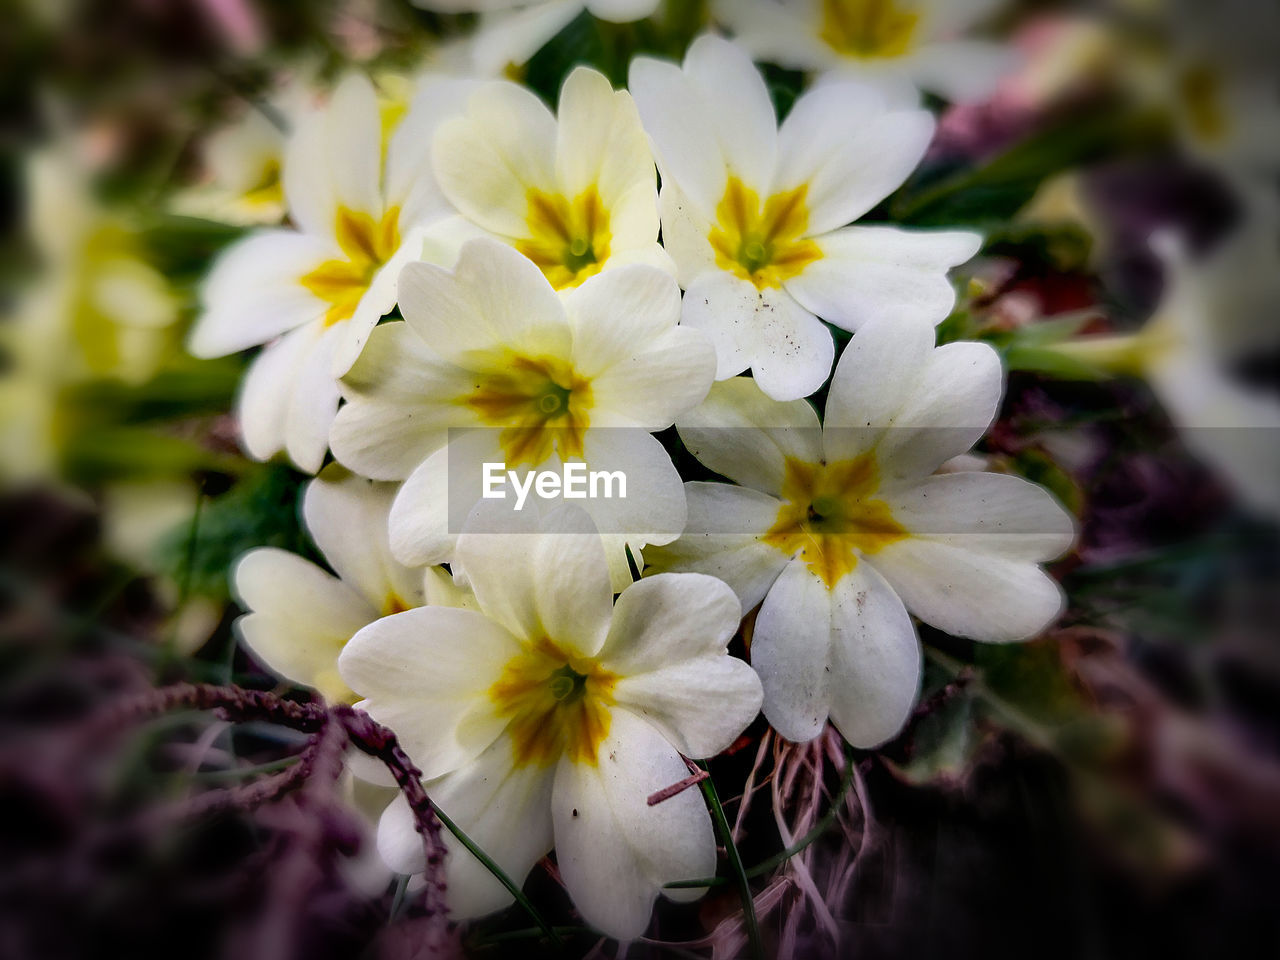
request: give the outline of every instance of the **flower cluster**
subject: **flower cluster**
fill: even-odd
[[[760,713],[783,738],[806,742],[832,723],[852,745],[877,746],[901,730],[918,695],[922,660],[912,616],[959,636],[1002,642],[1035,636],[1060,613],[1060,589],[1039,566],[1071,545],[1073,522],[1048,492],[1018,477],[948,467],[980,439],[997,414],[1004,377],[995,351],[981,343],[934,343],[957,298],[948,271],[973,257],[983,242],[975,232],[905,229],[868,217],[916,168],[934,136],[934,118],[900,90],[909,64],[942,81],[931,37],[955,18],[898,11],[893,4],[823,4],[818,36],[835,51],[807,59],[815,40],[766,30],[771,4],[745,4],[725,22],[741,24],[745,47],[709,34],[695,39],[681,64],[642,56],[631,63],[628,91],[586,66],[567,75],[555,112],[517,82],[425,75],[409,98],[391,96],[361,74],[346,75],[323,100],[298,106],[279,175],[289,225],[256,230],[230,248],[210,273],[189,349],[208,358],[264,344],[242,383],[238,412],[245,449],[262,460],[282,453],[309,473],[304,522],[334,574],[275,547],[251,551],[234,568],[241,640],[277,674],[359,707],[398,732],[436,804],[517,883],[554,848],[560,875],[584,918],[623,940],[644,933],[656,895],[698,896],[663,885],[714,875],[717,845],[697,790],[649,806],[645,798],[688,777],[684,759],[715,757]],[[838,54],[861,65],[905,54],[890,84],[847,69],[801,94],[780,124],[764,78],[748,56],[768,39],[811,68]],[[626,480],[623,496],[516,508],[490,502],[482,479],[496,462],[518,483],[573,465]],[[455,916],[476,916],[505,906],[511,894],[452,839],[447,882]],[[378,845],[387,864],[405,874],[425,868],[409,805],[398,799],[382,814]],[[691,455],[728,482],[683,482],[671,453],[676,436]],[[729,652],[744,614],[758,607],[750,644]],[[507,16],[550,16],[533,5]],[[825,392],[823,417],[808,398]]]

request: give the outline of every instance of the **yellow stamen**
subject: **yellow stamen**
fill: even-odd
[[[855,568],[860,555],[872,554],[907,536],[909,532],[895,521],[886,503],[873,497],[881,482],[873,453],[869,453],[850,460],[827,463],[810,463],[786,457],[782,494],[784,502],[773,525],[766,533],[764,541],[789,555],[799,552],[804,561],[829,589]]]
[[[330,326],[351,317],[378,270],[394,255],[400,244],[399,225],[399,207],[390,207],[378,222],[370,214],[339,206],[335,220],[335,237],[345,258],[326,261],[301,278],[301,285],[330,305],[323,320]]]
[[[592,398],[590,381],[578,374],[569,362],[549,357],[538,358],[519,355],[507,349],[468,358],[466,365],[476,373],[474,390],[460,400],[476,412],[484,423],[503,428],[499,438],[509,468],[524,464],[534,465],[544,462],[554,450],[564,460],[583,457],[583,440],[588,427]]]
[[[893,0],[823,0],[820,36],[831,48],[844,55],[864,59],[901,57],[910,50],[920,15],[900,8]]]
[[[242,199],[251,206],[274,206],[284,203],[283,184],[281,176],[281,163],[279,157],[271,157],[264,164],[257,182],[243,194]]]
[[[530,189],[527,196],[528,208],[526,219],[530,236],[515,243],[517,249],[536,264],[557,290],[573,287],[599,272],[610,253],[610,217],[594,185],[571,200],[562,195]]]
[[[498,680],[487,692],[500,716],[508,719],[516,766],[550,766],[566,753],[574,763],[596,764],[599,745],[608,734],[611,720],[608,708],[614,703],[613,691],[618,678],[593,660],[575,658],[547,638],[543,638],[508,662]]]
[[[714,250],[718,266],[752,282],[760,290],[780,286],[784,281],[798,275],[811,263],[822,258],[822,253],[817,244],[804,238],[808,226],[807,185],[773,195],[761,206],[758,194],[744,185],[740,179],[731,175],[724,196],[717,207],[717,223],[707,236]]]

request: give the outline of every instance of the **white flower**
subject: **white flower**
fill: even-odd
[[[181,213],[247,226],[279,224],[286,211],[282,174],[288,129],[308,110],[317,96],[314,71],[309,69],[290,76],[259,103],[248,105],[242,114],[210,134],[200,147],[206,182],[180,192],[174,199],[175,209]]]
[[[561,298],[536,265],[508,246],[482,237],[465,245],[454,272],[425,263],[410,263],[401,275],[399,301],[406,322],[378,326],[363,356],[342,383],[348,400],[334,423],[331,441],[336,458],[362,475],[389,480],[407,478],[391,513],[391,539],[396,555],[409,564],[446,562],[463,518],[482,494],[482,463],[501,463],[524,474],[578,460],[592,471],[621,471],[626,475],[627,497],[582,501],[600,529],[611,538],[610,562],[618,585],[630,580],[622,544],[667,543],[683,529],[686,508],[680,479],[665,449],[648,433],[666,428],[705,397],[715,371],[712,350],[700,334],[679,326],[679,291],[669,274],[641,264],[618,267],[592,277]],[[450,428],[475,428],[450,440]]]
[[[441,190],[463,216],[454,234],[463,240],[484,233],[507,241],[536,263],[557,290],[567,290],[603,270],[626,263],[644,262],[675,272],[658,241],[657,181],[653,159],[632,98],[624,91],[614,91],[606,76],[581,66],[568,75],[561,92],[557,118],[532,91],[504,80],[483,84],[471,94],[464,114],[443,122],[434,141],[433,165]]]
[[[658,892],[678,900],[696,898],[702,891],[661,890],[664,883],[714,874],[716,857],[712,825],[698,790],[688,790],[652,807],[646,797],[689,776],[681,755],[707,758],[726,748],[756,716],[761,701],[760,684],[749,667],[725,652],[741,616],[737,598],[720,580],[694,574],[657,577],[630,585],[614,604],[601,541],[579,510],[559,508],[539,527],[530,515],[504,536],[463,532],[456,554],[474,589],[479,611],[425,607],[375,622],[353,637],[340,658],[342,676],[365,699],[359,706],[393,729],[422,772],[429,797],[518,883],[554,846],[560,875],[586,922],[614,937],[627,940],[643,933]],[[475,858],[446,835],[448,892],[454,917],[473,917],[504,907],[512,898]],[[398,798],[381,817],[379,847],[391,868],[403,873],[421,872],[424,854],[406,802]]]
[[[492,76],[513,65],[522,65],[575,18],[586,10],[599,19],[619,23],[642,19],[652,14],[661,0],[412,0],[416,5],[425,9],[449,13],[477,12],[482,15],[481,25],[471,44],[473,64],[479,75]]]
[[[762,389],[776,399],[792,399],[814,393],[830,372],[834,351],[833,338],[817,317],[852,331],[870,318],[943,320],[955,302],[946,270],[972,257],[981,239],[970,232],[911,232],[884,226],[844,226],[867,212],[902,183],[921,158],[934,132],[934,118],[922,110],[890,110],[877,92],[853,84],[831,84],[802,95],[779,130],[763,78],[740,49],[719,38],[704,35],[693,43],[681,68],[641,57],[631,64],[631,88],[655,147],[663,180],[661,200],[664,244],[677,264],[685,296],[682,323],[705,332],[716,346],[719,380],[750,368]]]
[[[1166,288],[1155,313],[1138,333],[1083,337],[1053,346],[1052,351],[1106,373],[1145,377],[1190,450],[1212,468],[1247,506],[1273,517],[1280,517],[1280,402],[1274,394],[1242,380],[1233,369],[1242,359],[1275,350],[1280,341],[1280,273],[1277,258],[1277,208],[1269,194],[1254,194],[1242,225],[1206,260],[1190,261],[1176,237],[1161,234],[1152,244],[1165,263]]]
[[[745,377],[716,384],[704,405],[677,423],[682,438],[699,461],[743,486],[689,482],[689,525],[683,538],[647,557],[659,570],[693,570],[721,577],[735,589],[746,610],[763,601],[755,626],[750,656],[765,685],[764,713],[781,735],[796,741],[817,736],[828,716],[851,744],[871,747],[893,736],[907,719],[918,690],[921,651],[908,612],[952,634],[988,641],[1010,641],[1035,635],[1059,613],[1061,589],[1037,564],[1063,552],[1073,540],[1073,521],[1045,490],[1016,476],[970,472],[933,474],[942,463],[969,450],[995,416],[1003,383],[999,360],[990,346],[958,342],[934,348],[932,330],[925,324],[871,321],[851,340],[834,374],[822,427],[807,401],[773,402]]]
[[[234,593],[248,613],[235,622],[241,640],[270,670],[289,680],[318,689],[331,702],[349,702],[354,698],[338,674],[338,655],[350,638],[365,625],[386,615],[419,606],[424,602],[424,571],[403,566],[392,558],[387,539],[387,521],[395,486],[373,483],[331,465],[307,486],[303,509],[307,529],[337,577],[298,555],[269,546],[252,550],[238,561],[233,572]],[[432,602],[461,604],[452,590],[441,590]],[[437,570],[425,573],[427,585],[436,584],[442,575]]]
[[[837,72],[878,86],[897,102],[915,102],[921,89],[957,102],[978,101],[992,94],[999,80],[1017,63],[1011,49],[993,42],[964,38],[962,33],[995,11],[1002,0],[714,0],[716,18],[729,27],[741,44],[757,59],[800,70]]]
[[[27,229],[42,263],[33,283],[21,292],[0,327],[0,350],[6,365],[0,376],[0,481],[50,479],[61,469],[68,431],[77,417],[67,389],[99,378],[136,386],[147,381],[179,350],[180,336],[176,330],[182,303],[164,276],[149,262],[140,232],[125,216],[100,204],[92,193],[89,172],[78,162],[84,146],[69,137],[32,152],[25,160]]]
[[[1211,4],[1173,0],[1155,6],[1136,36],[1117,52],[1121,69],[1140,98],[1167,109],[1183,148],[1199,160],[1222,167],[1225,172],[1256,177],[1270,188],[1280,161],[1280,93],[1275,82],[1275,39],[1280,29],[1280,8],[1247,0],[1222,0]]]
[[[327,104],[301,117],[286,150],[283,179],[289,215],[298,228],[261,230],[232,246],[213,267],[203,290],[203,309],[188,344],[192,354],[203,357],[224,355],[277,339],[256,358],[247,375],[237,406],[245,444],[252,456],[263,460],[283,449],[302,470],[316,471],[324,458],[329,428],[340,397],[336,380],[354,362],[374,325],[394,306],[398,267],[421,252],[420,227],[446,211],[429,171],[429,138],[440,115],[431,96],[421,96],[407,115],[394,101],[383,110],[370,80],[355,73],[341,80]]]

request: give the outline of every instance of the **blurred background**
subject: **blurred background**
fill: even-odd
[[[1058,627],[1027,645],[979,646],[925,629],[926,689],[908,729],[878,752],[846,751],[832,734],[805,748],[777,743],[760,724],[711,768],[750,865],[767,944],[780,955],[856,957],[1280,957],[1280,181],[1280,4],[1250,0],[988,4],[969,32],[1011,51],[1010,68],[983,98],[954,103],[927,93],[940,127],[924,166],[868,220],[981,229],[984,251],[956,274],[960,300],[939,338],[987,340],[1001,351],[1010,375],[1002,415],[977,453],[989,466],[1045,483],[1081,519],[1078,545],[1054,567],[1071,603]],[[706,2],[666,0],[642,21],[599,20],[585,4],[376,0],[10,0],[0,41],[0,312],[0,956],[13,959],[142,955],[255,958],[428,956],[415,886],[380,869],[369,835],[378,800],[347,779],[304,790],[252,790],[293,764],[307,737],[273,724],[178,708],[121,725],[101,722],[109,706],[178,681],[232,683],[306,702],[310,694],[281,684],[235,642],[227,570],[246,549],[272,544],[324,563],[298,517],[303,473],[244,455],[230,411],[248,356],[196,361],[182,350],[209,264],[246,230],[285,221],[279,166],[292,110],[320,98],[344,69],[364,68],[387,98],[405,97],[424,70],[513,77],[553,103],[568,69],[589,62],[621,85],[636,52],[679,58],[693,35],[718,21]],[[617,947],[580,926],[549,862],[530,876],[529,895],[563,931],[563,949],[550,944],[515,910],[457,932],[448,949],[463,956],[616,956]],[[743,950],[732,887],[721,887],[696,907],[660,907],[651,936],[627,956],[735,957]],[[812,77],[785,64],[763,65],[781,113]],[[502,18],[555,6],[538,33]],[[507,24],[500,61],[476,37]],[[813,831],[802,852],[776,856]]]

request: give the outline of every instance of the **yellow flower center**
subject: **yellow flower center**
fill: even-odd
[[[330,305],[324,317],[326,326],[350,319],[377,272],[396,252],[400,244],[399,223],[399,207],[393,206],[386,211],[380,221],[375,221],[371,215],[340,206],[336,214],[335,237],[344,257],[326,261],[301,278],[302,286]]]
[[[599,745],[608,734],[611,716],[608,709],[614,702],[612,694],[618,678],[593,660],[576,658],[562,650],[551,639],[543,638],[508,662],[488,693],[500,716],[508,719],[516,766],[550,766],[566,753],[574,763],[596,764]]]
[[[1222,79],[1219,73],[1206,63],[1186,69],[1178,79],[1178,98],[1185,113],[1192,133],[1201,140],[1209,144],[1221,142],[1228,133],[1228,120],[1222,104]]]
[[[716,208],[717,222],[707,236],[714,250],[718,266],[752,282],[760,290],[780,286],[784,281],[798,275],[811,263],[821,258],[823,254],[817,244],[803,237],[808,226],[808,212],[805,201],[808,187],[804,185],[772,196],[762,206],[757,193],[744,185],[737,177],[731,175],[724,196]]]
[[[280,157],[272,156],[264,162],[258,178],[254,185],[244,192],[243,201],[251,206],[273,206],[282,204],[284,199],[281,163]]]
[[[893,0],[823,0],[820,38],[842,55],[866,59],[901,57],[910,50],[919,19],[919,14],[903,9]]]
[[[467,358],[463,363],[476,373],[474,390],[460,401],[476,412],[485,424],[503,428],[499,438],[509,468],[524,464],[534,465],[544,462],[554,451],[564,460],[583,457],[583,440],[588,427],[592,398],[591,381],[581,376],[567,361],[550,357],[537,358],[520,355],[508,349]]]
[[[775,521],[764,537],[764,541],[789,555],[799,554],[811,570],[830,588],[855,568],[860,555],[873,553],[909,535],[908,531],[895,521],[886,502],[873,498],[879,486],[879,472],[873,454],[868,453],[853,459],[828,463],[809,463],[787,456],[782,493],[784,501]]]
[[[530,237],[515,242],[515,247],[539,267],[556,290],[573,287],[597,273],[609,256],[611,239],[609,214],[594,185],[571,200],[562,195],[546,193],[536,189],[529,189],[527,221]]]

